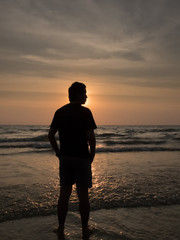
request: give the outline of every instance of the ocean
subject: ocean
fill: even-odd
[[[180,211],[180,126],[99,126],[95,132],[97,143],[97,153],[92,165],[93,177],[93,186],[90,190],[90,200],[91,208],[90,223],[94,229],[94,233],[89,239],[101,239],[154,240],[179,239],[180,233],[179,227]],[[59,163],[52,150],[47,138],[48,126],[13,126],[5,125],[0,127],[0,240],[15,239],[58,239],[52,230],[57,224],[56,206],[59,194],[59,178],[58,171]],[[80,239],[80,220],[78,210],[78,201],[75,186],[70,200],[66,226],[66,239]]]

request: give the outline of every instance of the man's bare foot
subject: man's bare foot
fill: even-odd
[[[89,238],[93,233],[93,229],[89,228],[86,228],[82,230],[82,239],[84,240],[88,240]]]
[[[65,239],[64,234],[64,228],[57,227],[57,228],[52,231],[58,235],[58,239],[60,240],[64,240]]]

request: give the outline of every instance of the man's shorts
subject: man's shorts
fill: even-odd
[[[76,184],[79,187],[84,187],[91,188],[92,186],[92,175],[90,159],[88,158],[81,158],[69,156],[61,156],[60,159],[60,167],[59,171],[60,181],[60,185],[63,186]]]

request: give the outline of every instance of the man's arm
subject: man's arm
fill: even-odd
[[[57,157],[58,157],[60,153],[60,149],[59,148],[56,140],[55,135],[57,131],[57,129],[51,128],[50,129],[48,134],[48,138],[52,147],[55,152]]]
[[[94,131],[93,129],[89,129],[88,131],[87,129],[87,138],[90,148],[90,156],[91,162],[92,164],[95,155],[96,145],[96,141]]]

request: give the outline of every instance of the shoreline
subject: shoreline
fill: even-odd
[[[148,207],[142,207],[131,209],[127,208],[107,209],[103,209],[95,211],[91,211],[90,216],[90,224],[94,230],[94,234],[88,239],[92,240],[101,239],[105,240],[107,239],[138,240],[136,239],[157,240],[178,240],[180,233],[179,225],[180,211],[180,205],[174,205],[170,206]],[[42,239],[49,239],[54,240],[59,238],[52,232],[57,226],[57,215],[51,215],[49,216],[40,216],[4,222],[0,223],[0,234],[1,240],[22,239],[30,240],[31,239],[35,240]],[[80,239],[81,232],[80,217],[79,213],[70,211],[67,216],[65,233],[66,231],[66,239]]]

